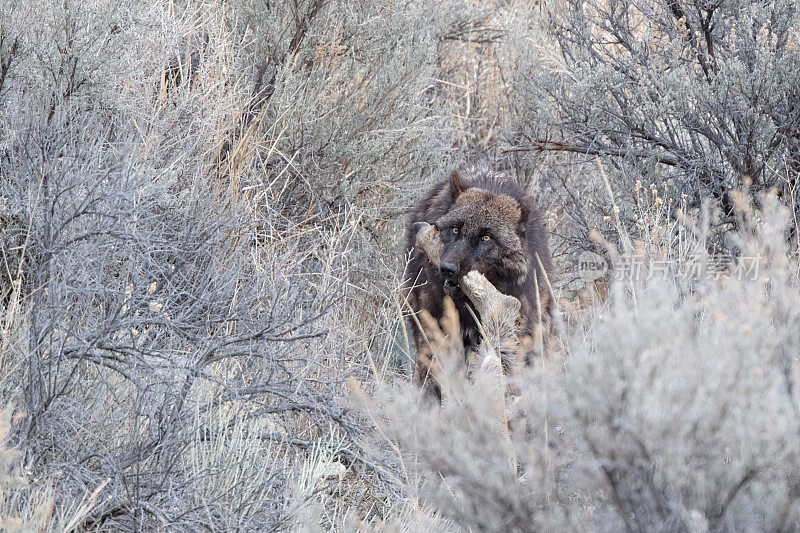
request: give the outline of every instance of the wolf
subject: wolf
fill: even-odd
[[[464,167],[453,171],[448,178],[435,185],[410,213],[406,233],[406,253],[409,258],[405,273],[407,301],[415,314],[425,310],[438,320],[444,313],[445,296],[451,297],[458,311],[461,337],[466,354],[480,343],[480,333],[475,313],[459,286],[460,279],[473,269],[480,272],[502,293],[516,297],[521,303],[519,330],[520,338],[534,339],[537,328],[552,330],[553,302],[548,284],[552,274],[552,263],[543,218],[530,195],[508,177],[483,165]],[[427,391],[441,401],[441,388],[432,369],[432,354],[418,321],[411,320],[416,349],[414,378]],[[424,222],[435,225],[443,244],[440,268],[436,268],[415,245],[416,236],[415,223]],[[511,366],[511,362],[503,361],[505,367]]]

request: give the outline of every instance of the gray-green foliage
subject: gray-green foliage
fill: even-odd
[[[0,152],[2,264],[0,316],[1,405],[15,402],[26,412],[13,427],[15,441],[34,475],[57,488],[61,515],[94,493],[76,526],[80,528],[289,529],[303,504],[333,482],[323,475],[308,494],[289,490],[308,476],[304,455],[315,450],[346,471],[360,492],[342,491],[339,505],[381,507],[394,488],[384,468],[367,460],[359,443],[369,424],[345,404],[347,378],[368,379],[368,343],[357,335],[380,327],[363,321],[364,296],[367,280],[384,293],[396,261],[385,247],[394,240],[401,212],[428,171],[435,176],[451,157],[446,108],[432,89],[443,34],[462,14],[429,1],[395,5],[359,1],[291,2],[44,2],[33,4],[8,0],[0,5]],[[333,448],[331,434],[343,435]]]
[[[260,129],[265,164],[274,174],[288,166],[288,175],[293,177],[284,201],[301,207],[305,213],[323,217],[341,206],[358,207],[367,228],[378,222],[395,222],[431,174],[441,174],[452,159],[453,131],[447,117],[448,105],[437,98],[436,63],[441,54],[443,35],[463,18],[459,3],[412,2],[391,7],[357,1],[311,2],[268,3],[244,3],[240,24],[244,35],[253,40],[245,63],[254,64],[259,97],[253,107],[263,112],[262,122],[270,127]],[[288,28],[278,29],[287,19],[295,22]]]
[[[632,192],[636,182],[668,184],[674,204],[696,209],[706,199],[713,199],[725,223],[734,221],[731,192],[749,184],[756,192],[774,188],[785,201],[797,203],[800,138],[800,51],[797,46],[799,23],[795,2],[780,0],[761,2],[729,0],[714,2],[667,0],[574,0],[549,7],[541,39],[520,40],[522,65],[517,74],[521,113],[515,139],[517,146],[537,152],[569,154],[579,162],[604,156],[627,220],[632,220]],[[573,219],[586,227],[587,212],[603,210],[586,177],[596,173],[596,166],[581,167],[559,172],[552,166],[545,171],[544,181],[548,191],[566,199],[591,202],[592,209],[582,212],[569,207]]]
[[[766,199],[769,222],[745,246],[747,255],[761,257],[758,274],[727,278],[704,286],[703,294],[687,295],[669,278],[616,285],[609,304],[598,308],[569,341],[570,355],[533,363],[516,383],[519,391],[510,406],[512,447],[505,444],[488,404],[487,388],[454,375],[452,397],[441,409],[421,406],[411,393],[396,389],[380,397],[382,422],[390,438],[395,439],[408,471],[407,490],[464,530],[515,531],[547,530],[652,531],[787,530],[798,521],[796,482],[800,467],[797,353],[800,343],[798,334],[796,262],[788,260],[783,237],[788,215],[773,199]]]
[[[463,382],[463,400],[438,411],[421,408],[412,392],[386,394],[387,405],[368,413],[347,403],[350,389],[372,394],[386,361],[371,355],[395,309],[403,211],[460,158],[455,147],[505,136],[519,149],[576,150],[575,161],[543,161],[539,182],[548,207],[563,207],[571,215],[615,218],[593,154],[601,154],[625,224],[634,224],[628,201],[637,180],[667,179],[687,203],[714,196],[722,205],[747,174],[758,189],[776,186],[782,200],[794,199],[797,166],[797,35],[795,6],[787,2],[702,4],[567,2],[550,21],[551,50],[529,22],[515,20],[513,0],[496,9],[466,1],[250,0],[153,2],[0,0],[0,408],[18,415],[2,427],[2,525],[44,529],[245,530],[375,526],[405,530],[584,528],[676,529],[777,528],[796,522],[796,287],[777,231],[768,236],[769,279],[709,287],[701,299],[661,284],[615,296],[568,345],[573,353],[527,369],[512,426],[513,447],[497,440],[496,421],[485,418],[481,384]],[[485,53],[507,35],[517,36],[515,55],[496,54],[504,87],[494,87],[483,66],[461,76],[467,51]],[[482,95],[497,100],[488,108],[516,109],[517,131],[497,131],[508,117],[480,117]],[[366,452],[373,438],[382,454]],[[501,18],[517,27],[493,27]]]

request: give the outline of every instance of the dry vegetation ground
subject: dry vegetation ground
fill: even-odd
[[[46,1],[0,0],[0,528],[4,531],[261,531],[796,530],[800,520],[800,363],[798,256],[800,145],[800,24],[794,1],[570,0],[532,4],[521,0],[284,0]],[[425,406],[407,379],[411,351],[403,319],[401,239],[407,210],[426,188],[465,160],[487,158],[536,193],[549,225],[566,330],[551,351],[514,378],[518,391],[507,431],[498,431],[491,386],[453,371],[450,401],[440,408]],[[578,258],[587,250],[614,264],[634,255],[646,266],[637,279],[613,282],[611,273],[589,283],[578,271]],[[678,275],[657,265],[716,264],[731,259],[719,276]]]

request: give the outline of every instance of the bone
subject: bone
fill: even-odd
[[[443,246],[437,229],[431,224],[424,222],[418,222],[413,224],[412,228],[416,231],[416,242],[417,246],[438,269],[441,261],[441,255],[443,250]]]
[[[513,326],[519,316],[521,305],[520,301],[515,297],[501,293],[494,286],[483,274],[473,270],[467,273],[460,281],[461,288],[471,301],[484,321],[489,319],[502,321]]]

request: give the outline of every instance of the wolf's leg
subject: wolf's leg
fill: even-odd
[[[451,299],[447,297],[444,301],[444,310],[440,323],[424,308],[412,318],[416,321],[415,342],[417,351],[416,362],[416,377],[418,382],[428,394],[435,396],[441,402],[443,398],[443,388],[445,388],[445,366],[455,368],[457,361],[464,361],[464,351],[461,339],[458,313]],[[439,265],[443,246],[435,227],[425,222],[414,223],[417,246],[428,258],[437,269]]]
[[[461,339],[458,313],[452,299],[446,297],[444,301],[444,314],[438,322],[427,310],[420,311],[417,316],[419,322],[420,338],[417,343],[417,352],[416,367],[417,379],[426,391],[434,394],[441,402],[446,400],[448,387],[447,377],[456,373],[459,364],[463,364],[464,356],[464,348]]]

